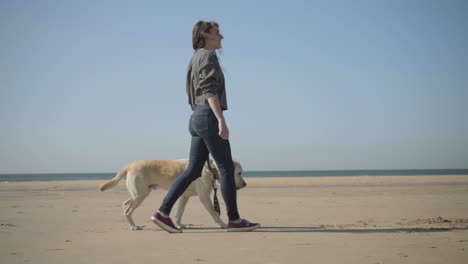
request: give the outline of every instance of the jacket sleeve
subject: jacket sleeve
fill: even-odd
[[[218,61],[214,53],[208,53],[206,57],[202,59],[200,66],[199,72],[198,77],[199,75],[199,81],[198,83],[202,93],[208,98],[217,95],[216,90],[218,83],[219,72],[220,70]]]

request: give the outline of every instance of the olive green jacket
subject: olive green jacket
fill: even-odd
[[[207,49],[201,48],[195,52],[189,64],[187,72],[186,89],[188,97],[188,101],[193,110],[195,105],[203,105],[208,104],[207,98],[217,95],[219,99],[221,108],[223,110],[227,110],[227,105],[224,75],[220,66],[216,53]]]

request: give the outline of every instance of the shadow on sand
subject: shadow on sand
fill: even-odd
[[[435,227],[423,228],[419,227],[407,228],[358,228],[354,229],[346,228],[338,228],[316,227],[283,227],[274,226],[270,227],[261,227],[256,230],[251,232],[282,233],[310,232],[321,233],[340,233],[361,234],[384,233],[413,233],[436,232],[446,232],[462,230],[468,230],[468,227]],[[213,233],[226,232],[226,230],[215,227],[190,227],[184,230],[185,233]],[[160,229],[154,228],[148,228],[154,231],[163,231]],[[149,230],[146,227],[145,230]]]
[[[358,228],[354,229],[344,228],[337,228],[315,227],[261,227],[254,232],[310,232],[337,233],[349,233],[360,234],[383,233],[396,233],[403,232],[407,233],[420,232],[446,232],[458,230],[468,230],[468,227],[459,228],[461,227],[446,227],[448,228],[440,227],[420,228],[416,227],[410,228]]]

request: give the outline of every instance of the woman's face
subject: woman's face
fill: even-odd
[[[206,34],[205,37],[207,44],[209,43],[216,49],[222,48],[221,47],[221,40],[224,38],[217,27],[213,27],[210,31],[209,33],[204,33]]]

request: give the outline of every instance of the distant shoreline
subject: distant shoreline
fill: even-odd
[[[402,172],[404,171],[409,172],[428,172],[432,171],[437,172],[451,172],[455,173],[462,172],[468,174],[468,168],[459,168],[455,169],[357,169],[351,170],[353,169],[327,170],[247,170],[243,172],[246,173],[291,173],[289,172],[296,173],[310,172],[317,173],[322,173],[341,172],[345,173],[348,172],[389,172],[387,171]],[[65,175],[88,174],[115,174],[118,172],[55,172],[51,173],[0,173],[0,176],[9,175]]]
[[[243,177],[251,179],[256,178],[305,178],[328,177],[344,177],[367,176],[373,177],[384,176],[392,177],[399,176],[430,176],[453,175],[468,175],[468,169],[413,169],[409,170],[304,170],[282,171],[246,171],[243,173]],[[46,181],[72,181],[95,180],[105,180],[113,178],[116,174],[116,173],[44,173],[26,174],[0,174],[0,182],[23,182]]]
[[[442,186],[451,187],[464,186],[468,185],[468,175],[430,175],[428,176],[355,176],[333,177],[296,177],[256,178],[245,178],[247,184],[247,188],[254,189],[270,188],[277,189],[326,188],[376,187],[407,187],[412,186],[417,187]],[[103,183],[107,179],[101,180],[41,181],[5,182],[0,182],[0,192],[13,191],[81,191],[98,190],[99,185]],[[125,181],[121,181],[112,191],[126,190],[126,185]]]

